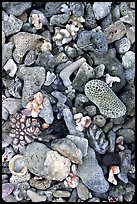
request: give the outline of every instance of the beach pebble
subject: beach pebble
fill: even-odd
[[[128,12],[125,16],[124,16],[119,19],[120,21],[126,23],[130,25],[135,26],[135,11],[133,10],[129,11]]]
[[[11,194],[7,196],[2,198],[5,202],[18,202],[15,197],[15,196]]]
[[[95,72],[93,68],[94,67],[92,67],[85,62],[79,67],[79,68],[77,73],[72,83],[72,85],[74,88],[75,89],[79,91],[80,92],[82,92],[84,89],[84,87],[87,81],[90,81],[88,80],[95,77]]]
[[[17,66],[15,62],[14,63],[13,59],[9,59],[4,66],[4,70],[7,72],[10,72],[8,73],[10,77],[14,77],[17,71]]]
[[[130,41],[132,45],[135,41],[135,26],[130,26],[132,27],[127,28],[126,33],[127,38],[130,40]]]
[[[10,36],[11,35],[20,31],[22,27],[23,23],[20,19],[17,18],[13,15],[9,15],[11,16],[7,16],[9,17],[5,19],[6,18],[3,18],[2,25],[2,29],[5,33],[6,37]]]
[[[47,124],[52,124],[52,123],[54,119],[52,107],[48,96],[46,96],[43,101],[43,108],[40,110],[39,115],[39,116],[43,118]]]
[[[7,109],[3,106],[2,109],[2,119],[7,120],[9,115],[9,113]]]
[[[117,41],[115,41],[115,46],[118,53],[123,54],[127,52],[130,48],[131,47],[131,43],[129,39],[126,37],[124,37],[122,38]]]
[[[2,48],[4,45],[6,40],[4,31],[2,29]]]
[[[125,73],[125,77],[127,82],[130,83],[134,83],[135,77],[135,66],[132,66],[130,69],[126,69],[124,73]]]
[[[93,118],[93,123],[97,125],[99,127],[103,127],[105,125],[106,121],[105,117],[101,115],[95,115]]]
[[[3,183],[2,186],[2,198],[6,197],[11,194],[14,189],[14,185],[10,183]]]
[[[32,2],[5,2],[7,3],[4,8],[7,13],[10,14],[17,16],[20,16],[22,13],[30,8],[32,4]]]
[[[86,114],[86,112],[83,106],[85,105],[83,104],[89,101],[87,97],[88,96],[86,96],[83,94],[77,93],[79,94],[76,94],[74,105],[78,113],[79,112],[85,114]]]
[[[85,157],[87,154],[88,144],[88,140],[86,138],[82,138],[74,135],[67,135],[66,138],[67,138],[73,142],[81,151],[82,152],[82,156]]]
[[[20,108],[21,110],[21,99],[11,98],[6,98],[2,103],[3,107],[4,107],[8,110],[9,114],[15,114]]]
[[[33,99],[35,92],[36,94],[44,83],[45,79],[45,69],[42,67],[37,66],[33,67],[26,67],[24,66],[20,68],[18,74],[19,78],[23,79],[24,83],[24,84],[22,92],[22,106],[25,107],[26,107],[27,103],[31,100]]]
[[[65,53],[66,53],[68,57],[73,58],[79,57],[78,56],[78,54],[76,49],[68,45],[66,45],[65,48]]]
[[[88,106],[86,106],[85,109],[87,112],[89,116],[93,116],[96,115],[97,111],[97,110],[96,106],[92,105]]]
[[[120,2],[120,5],[119,6],[121,15],[123,16],[127,15],[128,11],[132,10],[130,8],[130,2]]]
[[[95,72],[96,79],[97,78],[99,78],[103,76],[105,69],[105,65],[103,64],[101,64],[99,65],[94,68]]]
[[[26,191],[28,192],[27,193],[29,197],[32,201],[33,202],[39,202],[46,201],[47,197],[44,195],[39,195],[39,194],[35,192],[30,189]]]
[[[9,42],[5,44],[4,45],[2,49],[2,68],[4,66],[7,61],[11,58],[12,54],[12,52],[14,45],[12,42]]]
[[[63,24],[67,23],[67,22],[69,19],[70,15],[68,14],[59,14],[57,15],[53,15],[50,19],[50,25],[54,25],[61,26]]]
[[[83,201],[87,200],[89,197],[89,189],[81,182],[80,181],[77,187],[76,186],[78,197]]]
[[[120,17],[120,10],[119,5],[115,4],[114,6],[113,4],[112,10],[111,10],[113,22],[117,21]]]
[[[115,134],[115,132],[111,130],[112,131],[109,131],[107,135],[107,139],[109,140],[109,147],[107,151],[110,152],[114,152],[115,148],[116,132]]]
[[[111,131],[111,129],[113,126],[113,122],[111,121],[107,123],[106,123],[103,128],[103,130],[106,134],[110,129]]]
[[[71,163],[69,159],[65,157],[60,155],[58,152],[50,150],[47,154],[46,156],[47,156],[44,163],[43,170],[43,177],[49,179],[47,180],[52,180],[61,181],[67,177],[69,175],[70,171],[70,167]]]
[[[78,166],[77,173],[77,174],[81,179],[83,183],[84,184],[91,190],[95,192],[98,192],[103,193],[107,192],[109,188],[109,184],[108,183],[105,179],[104,176],[103,171],[99,165],[96,158],[95,153],[95,152],[92,148],[88,148],[88,154],[83,160],[83,164]]]
[[[127,84],[124,89],[122,93],[121,93],[119,97],[123,102],[126,106],[127,111],[126,112],[127,115],[133,116],[135,112],[135,86],[132,82],[131,84]]]
[[[77,46],[85,51],[91,51],[96,54],[98,55],[99,53],[99,55],[106,54],[108,49],[108,46],[106,38],[103,32],[98,32],[91,30],[92,31],[85,30],[81,32],[80,32],[79,36],[78,34]]]
[[[120,129],[118,132],[118,134],[124,136],[124,141],[126,144],[130,144],[130,143],[135,141],[135,134],[133,130],[129,128],[123,128],[125,129]]]
[[[134,117],[130,117],[123,125],[123,128],[130,128],[134,130],[135,128],[135,115]]]
[[[119,20],[115,22],[109,26],[104,30],[104,32],[108,42],[108,44],[120,39],[121,38],[123,37],[126,32],[126,26]]]
[[[32,173],[38,176],[41,176],[41,171],[42,171],[44,167],[44,163],[48,150],[49,152],[49,148],[48,148],[43,144],[38,142],[35,142],[28,144],[26,148],[23,156],[24,158],[25,164],[31,173]]]
[[[84,6],[83,2],[69,2],[70,10],[71,10],[73,15],[76,16],[81,17],[79,16],[84,16]]]
[[[96,19],[98,20],[103,18],[107,15],[108,15],[111,9],[111,6],[112,2],[94,2],[93,5],[93,11]]]
[[[135,67],[135,53],[131,51],[129,51],[125,53],[122,57],[122,64],[124,67],[124,69],[128,69],[132,67]]]
[[[94,14],[93,9],[90,3],[87,3],[86,5],[85,12],[86,10],[85,15],[85,27],[87,27],[89,29],[95,28],[97,26],[96,21],[95,15]]]
[[[30,185],[35,188],[37,189],[44,190],[50,187],[51,183],[51,181],[46,179],[44,179],[40,180],[42,179],[38,180],[34,178],[36,177],[32,178],[29,180]]]
[[[35,62],[36,58],[36,56],[35,51],[32,50],[28,51],[28,52],[25,57],[24,64],[29,66],[33,64]]]
[[[127,150],[120,151],[119,153],[120,159],[121,157],[120,169],[120,173],[118,174],[118,178],[124,182],[124,183],[128,183],[129,182],[127,174],[131,167],[130,168],[131,164],[131,150],[127,149]]]
[[[71,195],[68,201],[69,202],[76,202],[77,200],[77,195],[76,188],[74,188],[71,193]]]
[[[70,197],[71,193],[69,191],[61,190],[57,190],[53,192],[53,196],[56,197],[63,197],[65,198],[68,197],[66,198]]]
[[[56,151],[58,152],[62,155],[66,157],[72,162],[78,164],[82,164],[82,153],[81,151],[72,141],[67,138],[62,138],[60,139],[56,139],[51,142],[51,148]]]
[[[124,199],[128,202],[132,202],[133,196],[134,193],[129,192],[129,193],[124,194]]]
[[[45,13],[46,17],[50,17],[54,15],[55,14],[61,13],[62,4],[65,4],[67,2],[46,2],[45,7]]]
[[[112,14],[110,12],[108,15],[104,17],[101,21],[101,27],[104,32],[105,29],[106,28],[112,24],[113,22],[112,18]]]
[[[41,52],[43,53],[39,53],[35,63],[37,64],[35,65],[42,66],[48,71],[52,71],[50,72],[54,71],[54,68],[56,64],[55,59],[55,58],[51,52]]]
[[[3,148],[6,147],[12,143],[12,139],[13,138],[9,137],[9,133],[8,132],[4,132],[2,129],[2,146]]]
[[[24,56],[26,52],[32,50],[36,50],[36,47],[40,44],[40,40],[38,39],[43,39],[45,38],[39,35],[35,34],[34,34],[27,32],[18,32],[18,33],[13,35],[13,39],[15,46],[15,48],[13,52],[13,56],[14,60],[18,63],[21,63]]]

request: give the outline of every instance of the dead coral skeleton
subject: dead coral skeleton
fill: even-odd
[[[26,107],[27,109],[31,111],[31,116],[35,118],[38,116],[39,110],[40,109],[44,108],[43,107],[42,105],[43,101],[43,96],[41,92],[37,92],[34,96],[34,100],[33,101],[29,101],[29,102]]]
[[[77,130],[82,131],[86,128],[87,128],[91,125],[92,121],[90,117],[88,116],[83,116],[83,114],[82,113],[78,113],[74,115],[74,119],[76,120],[76,126],[77,124],[76,128]]]

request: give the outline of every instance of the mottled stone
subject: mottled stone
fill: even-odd
[[[30,189],[26,191],[28,192],[27,193],[30,198],[32,201],[33,202],[39,202],[46,201],[47,197],[44,195],[39,195],[39,194],[35,192]]]
[[[19,78],[23,79],[24,83],[22,94],[22,106],[25,107],[26,107],[27,103],[31,100],[33,99],[35,93],[38,92],[41,87],[44,83],[45,79],[45,69],[42,67],[37,66],[33,67],[24,67],[24,66],[20,68],[18,74]]]
[[[86,4],[86,9],[85,7],[86,10],[84,18],[85,16],[85,26],[89,29],[95,28],[97,25],[94,13],[92,7],[93,6],[89,3]]]
[[[130,143],[135,141],[135,133],[132,129],[128,128],[123,128],[125,129],[120,129],[118,132],[118,134],[124,136],[124,141],[126,144],[130,144]]]
[[[101,115],[95,115],[93,118],[93,123],[97,125],[99,127],[103,127],[105,125],[106,121],[105,117]]]
[[[104,30],[104,32],[106,36],[108,43],[111,43],[117,40],[118,40],[123,37],[126,32],[126,26],[119,20],[115,22],[109,26]]]
[[[37,189],[44,190],[45,190],[50,187],[51,183],[51,181],[46,179],[44,179],[40,180],[42,179],[38,180],[34,178],[31,178],[29,181],[30,185],[35,188]]]
[[[57,14],[61,12],[61,10],[62,6],[60,5],[67,3],[65,2],[46,2],[45,7],[45,13],[46,17],[50,17],[54,15],[55,14]]]
[[[111,10],[111,6],[112,2],[94,2],[93,5],[93,9],[95,17],[97,20],[104,18],[110,11]]]
[[[21,20],[12,15],[8,16],[7,14],[7,18],[3,18],[2,25],[2,29],[5,33],[6,37],[10,36],[11,35],[20,31],[22,27],[23,23]]]
[[[130,49],[131,45],[130,40],[126,37],[124,37],[115,42],[115,46],[118,53],[123,54],[125,53]]]
[[[86,106],[85,109],[87,112],[89,116],[93,116],[96,115],[97,109],[96,111],[96,106],[92,105],[88,106]]]
[[[86,138],[82,138],[77,136],[71,135],[67,135],[66,138],[67,138],[73,142],[81,151],[82,152],[82,156],[85,157],[87,154],[88,144],[88,140]]]
[[[71,193],[69,191],[61,190],[57,190],[53,192],[53,196],[56,197],[70,197]]]
[[[108,46],[106,38],[103,32],[98,32],[93,30],[89,31],[87,30],[83,30],[85,31],[80,32],[78,36],[77,45],[77,46],[85,51],[90,51],[98,55],[106,54],[108,49]]]
[[[109,184],[108,183],[105,179],[103,173],[103,172],[96,159],[95,153],[93,149],[92,148],[88,148],[88,154],[83,160],[83,164],[78,166],[77,173],[80,178],[81,178],[83,183],[91,190],[95,192],[98,192],[103,193],[107,192],[109,188]]]
[[[46,96],[43,101],[43,108],[40,110],[39,115],[39,116],[43,118],[47,124],[52,124],[52,123],[54,119],[52,107],[48,96]]]
[[[4,8],[8,14],[13,14],[11,15],[19,16],[25,11],[31,7],[32,3],[33,2],[5,2],[7,3]]]
[[[135,53],[131,51],[129,51],[125,53],[122,57],[122,64],[124,67],[124,69],[128,69],[132,67],[135,67]]]
[[[134,26],[135,26],[135,11],[133,10],[129,11],[128,11],[127,15],[124,16],[120,18],[120,21],[131,25]]]
[[[87,200],[89,197],[89,190],[81,181],[76,188],[77,189],[77,193],[80,199],[83,201]]]
[[[36,142],[34,142],[29,144],[28,144],[26,148],[23,156],[24,158],[25,164],[31,173],[32,173],[38,176],[41,176],[41,172],[44,168],[44,162],[48,151],[49,151],[51,150],[44,145],[44,144]]]
[[[10,98],[6,98],[2,103],[3,107],[4,107],[8,110],[9,114],[15,114],[20,108],[21,110],[22,105],[21,107],[21,99]]]
[[[107,135],[107,139],[109,140],[109,147],[107,151],[110,152],[114,152],[115,148],[115,147],[116,133],[113,131],[109,131]]]
[[[65,157],[60,155],[58,152],[50,150],[47,154],[47,156],[45,160],[42,173],[44,177],[48,179],[49,180],[54,180],[61,181],[67,177],[70,172],[70,167],[71,163],[69,159]]]
[[[33,64],[35,62],[36,58],[35,51],[31,50],[26,54],[24,62],[24,64],[29,66]]]
[[[73,81],[72,85],[74,88],[75,89],[79,91],[79,92],[83,92],[84,88],[85,85],[88,80],[89,82],[89,79],[91,79],[95,77],[95,72],[93,68],[94,67],[92,67],[85,62],[79,67],[79,69]]]
[[[51,147],[52,149],[57,151],[62,155],[68,158],[69,158],[70,161],[77,164],[82,164],[82,153],[80,149],[75,145],[75,143],[70,140],[66,138],[62,138],[60,139],[56,139],[51,142]]]
[[[36,47],[38,50],[38,45],[43,44],[39,41],[45,38],[40,35],[34,34],[26,32],[20,32],[18,33],[13,35],[13,39],[15,46],[15,48],[13,52],[13,56],[14,60],[18,63],[21,63],[24,56],[26,52],[32,50],[36,50]]]
[[[4,46],[2,48],[2,68],[5,64],[10,58],[12,56],[12,52],[14,45],[12,42],[11,42],[4,44]]]
[[[9,113],[7,109],[3,106],[2,109],[2,119],[7,120],[9,115]]]
[[[70,15],[66,14],[59,14],[57,15],[53,15],[50,19],[50,25],[55,25],[59,26],[66,23],[69,19]]]

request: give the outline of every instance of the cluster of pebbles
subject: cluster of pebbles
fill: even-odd
[[[135,2],[29,2],[2,2],[2,199],[6,202],[81,202],[135,202],[135,89],[134,85],[135,71]]]

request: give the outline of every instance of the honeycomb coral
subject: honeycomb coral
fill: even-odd
[[[91,101],[99,108],[101,114],[102,114],[110,118],[117,118],[123,116],[126,112],[126,107],[114,93],[109,87],[106,83],[100,80],[95,79],[88,82],[87,83],[85,86],[85,93],[86,95],[89,99]]]

